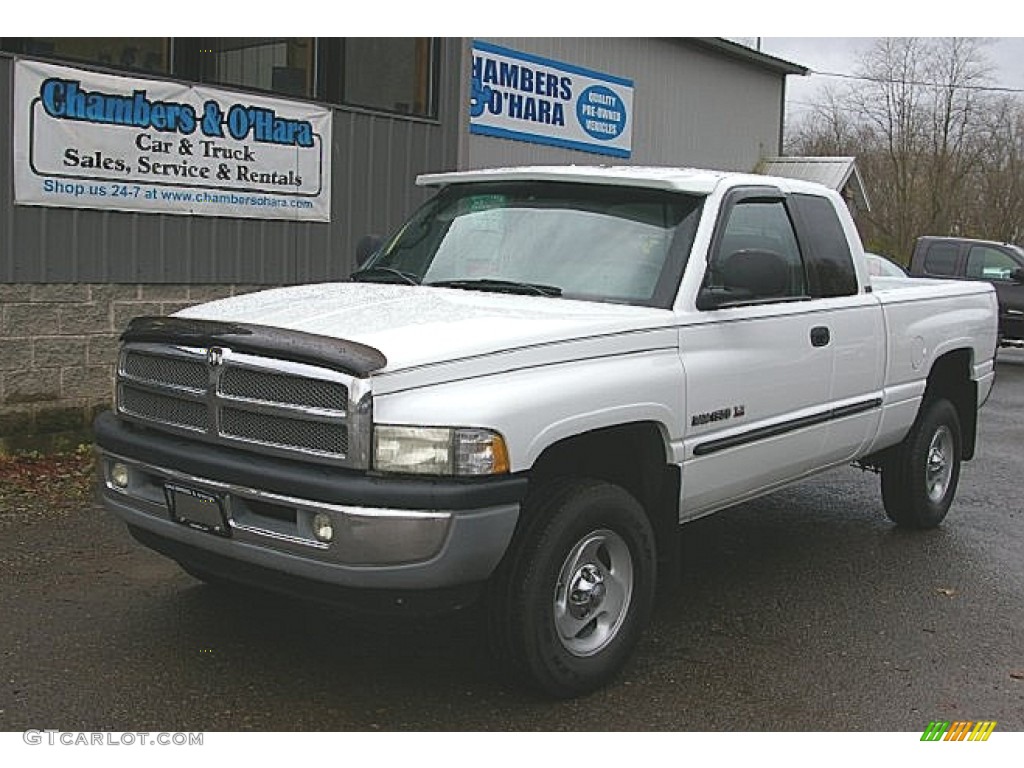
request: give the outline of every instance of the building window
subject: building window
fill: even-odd
[[[66,38],[46,37],[42,38],[11,38],[3,40],[3,49],[26,55],[100,65],[105,68],[166,75],[170,70],[170,38]]]
[[[343,46],[343,82],[342,101],[350,105],[420,116],[434,115],[433,94],[434,52],[431,38],[345,38]]]
[[[193,52],[198,73],[197,78],[201,82],[255,89],[291,96],[308,98],[315,96],[314,65],[314,38],[235,38],[209,38],[198,41]]]
[[[114,70],[165,75],[188,81],[257,91],[412,116],[433,118],[437,116],[437,79],[440,47],[436,38],[237,38],[0,38],[0,49],[13,53],[97,65]]]

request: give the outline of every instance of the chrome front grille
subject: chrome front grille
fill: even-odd
[[[137,380],[196,390],[205,390],[208,385],[208,372],[203,360],[191,360],[184,358],[174,358],[142,353],[132,351],[124,357],[123,371],[126,375]]]
[[[296,448],[339,456],[347,455],[347,430],[338,428],[336,424],[319,421],[301,420],[242,410],[238,408],[230,407],[221,410],[221,432],[226,436],[255,443],[281,447]]]
[[[368,450],[371,419],[367,382],[329,369],[233,351],[226,348],[207,349],[149,344],[130,344],[123,347],[118,368],[117,411],[126,418],[157,428],[275,455],[290,456],[363,469],[368,465]]]
[[[210,427],[209,413],[205,403],[162,394],[122,384],[119,390],[119,406],[123,412],[151,421],[166,423],[175,426],[205,432],[209,431]]]
[[[311,379],[304,379],[276,373],[236,367],[228,367],[220,378],[218,391],[223,395],[262,402],[294,405],[328,410],[345,411],[348,405],[348,389],[343,383]]]

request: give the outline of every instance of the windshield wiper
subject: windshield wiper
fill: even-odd
[[[452,279],[428,283],[424,284],[432,287],[439,287],[529,295],[556,296],[561,296],[563,290],[557,286],[492,279]]]
[[[357,270],[350,275],[350,281],[363,282],[395,282],[396,280],[409,285],[419,285],[421,280],[417,275],[390,267],[378,266],[372,266],[364,269]]]

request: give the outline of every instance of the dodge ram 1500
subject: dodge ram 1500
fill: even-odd
[[[942,522],[954,497],[962,464],[975,452],[976,413],[993,386],[997,304],[990,284],[933,280],[870,281],[856,228],[839,194],[814,184],[786,179],[686,169],[563,166],[487,170],[422,176],[437,192],[345,282],[284,287],[195,306],[168,317],[136,318],[123,333],[113,409],[95,421],[102,499],[140,542],[172,558],[201,580],[253,583],[308,598],[401,610],[455,608],[482,599],[495,653],[553,696],[577,695],[602,685],[620,670],[656,604],[656,581],[674,572],[686,522],[852,461],[880,470],[884,510],[899,527],[930,528]]]

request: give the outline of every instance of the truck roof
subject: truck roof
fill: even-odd
[[[455,172],[424,174],[417,177],[417,184],[421,186],[438,186],[477,182],[504,181],[551,181],[634,186],[707,195],[724,182],[730,186],[745,185],[774,186],[785,192],[807,192],[820,194],[826,188],[817,183],[785,178],[706,169],[653,166],[595,166],[557,165],[495,168]]]
[[[1008,246],[1015,247],[1021,247],[1014,243],[1006,241],[990,240],[974,238],[954,236],[928,235],[918,237],[917,242],[930,242],[941,241],[953,243]]]

